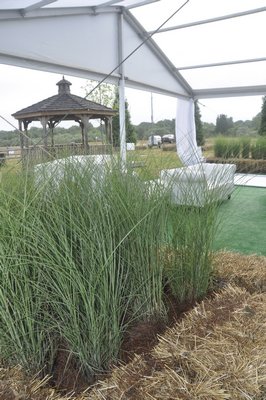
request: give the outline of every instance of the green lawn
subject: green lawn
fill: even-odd
[[[168,169],[181,167],[182,165],[177,155],[176,151],[164,151],[161,149],[149,149],[137,150],[133,152],[127,152],[127,160],[129,164],[135,162],[140,167],[135,169],[139,175],[146,180],[156,179],[159,178],[160,171],[163,169]]]
[[[266,256],[266,188],[240,187],[236,187],[231,199],[221,205],[219,212],[219,219],[220,223],[214,245],[214,250],[227,249],[225,250],[235,251],[247,254],[252,254],[254,253]]]

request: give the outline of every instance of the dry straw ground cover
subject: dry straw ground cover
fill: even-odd
[[[250,293],[257,292],[266,292],[266,257],[264,257],[253,255],[246,256],[239,253],[227,252],[216,252],[213,261],[215,273],[220,281],[221,284],[223,280],[247,289]]]
[[[127,366],[115,369],[110,379],[103,383],[91,393],[90,399],[181,399],[197,400],[248,399],[264,399],[266,395],[266,365],[265,361],[266,331],[265,319],[266,313],[266,294],[250,294],[246,290],[230,285],[210,300],[206,300],[189,312],[183,320],[170,329],[159,339],[159,343],[152,352],[151,358],[137,357]]]
[[[114,368],[110,376],[86,393],[72,398],[78,400],[150,399],[195,400],[206,400],[243,399],[262,400],[266,399],[266,293],[265,289],[266,275],[266,258],[228,253],[217,253],[214,258],[214,263],[219,291],[211,298],[206,299],[190,311],[178,322],[161,336],[158,343],[150,354],[136,356],[131,362],[126,365]],[[63,396],[48,388],[45,379],[41,382],[34,379],[27,381],[20,368],[0,371],[0,400],[68,400],[70,396]]]

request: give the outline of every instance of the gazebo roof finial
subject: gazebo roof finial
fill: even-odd
[[[72,85],[72,83],[66,80],[63,74],[62,80],[61,80],[57,83],[58,87],[58,94],[70,93],[70,85]]]

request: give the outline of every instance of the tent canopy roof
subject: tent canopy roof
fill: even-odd
[[[238,0],[221,2],[212,0],[192,1],[162,0],[0,0],[0,35],[6,39],[0,45],[0,63],[8,64],[77,76],[91,79],[106,80],[116,84],[123,75],[127,86],[179,97],[196,97],[200,98],[266,94],[265,70],[266,62],[264,39],[266,35],[265,15],[266,11],[265,0]]]

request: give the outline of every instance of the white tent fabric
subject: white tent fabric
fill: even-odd
[[[0,63],[76,76],[119,84],[121,92],[125,86],[173,96],[179,99],[211,98],[216,97],[266,94],[265,67],[266,60],[264,38],[266,33],[265,14],[265,0],[238,0],[224,2],[211,0],[192,1],[188,0],[0,0],[0,37],[5,39],[0,41]],[[196,161],[192,106],[191,101],[181,101],[182,116],[178,110],[177,131],[178,138],[183,132],[185,139],[177,140],[184,163]],[[126,145],[124,124],[121,123],[122,158],[125,158]],[[249,79],[245,73],[231,73],[241,64],[242,70],[248,71]],[[201,78],[195,77],[194,70],[201,70]],[[192,146],[194,155],[188,155],[188,146]],[[219,58],[223,53],[227,60]],[[211,73],[216,68],[217,73]]]
[[[83,9],[78,12],[70,9],[65,16],[61,10],[62,15],[58,14],[53,15],[42,13],[34,17],[24,17],[14,14],[13,18],[2,19],[0,26],[0,36],[6,40],[0,41],[0,63],[40,69],[92,79],[101,80],[107,76],[107,81],[117,84],[120,78],[120,74],[118,66],[121,62],[125,58],[142,43],[143,39],[140,35],[139,26],[132,15],[124,9],[122,25],[120,29],[121,15],[120,9],[110,7],[103,10],[99,10],[97,14],[93,13],[91,9]],[[150,40],[139,48],[124,64],[127,86],[135,88],[145,88],[174,96],[190,96],[190,86],[178,81],[176,72],[170,62],[162,57],[155,43]],[[123,45],[123,58],[120,49]]]
[[[176,146],[178,155],[184,166],[194,165],[200,163],[202,160],[201,154],[196,141],[196,132],[194,114],[195,111],[194,107],[194,103],[193,99],[186,100],[184,99],[178,99],[177,102],[176,129]]]

